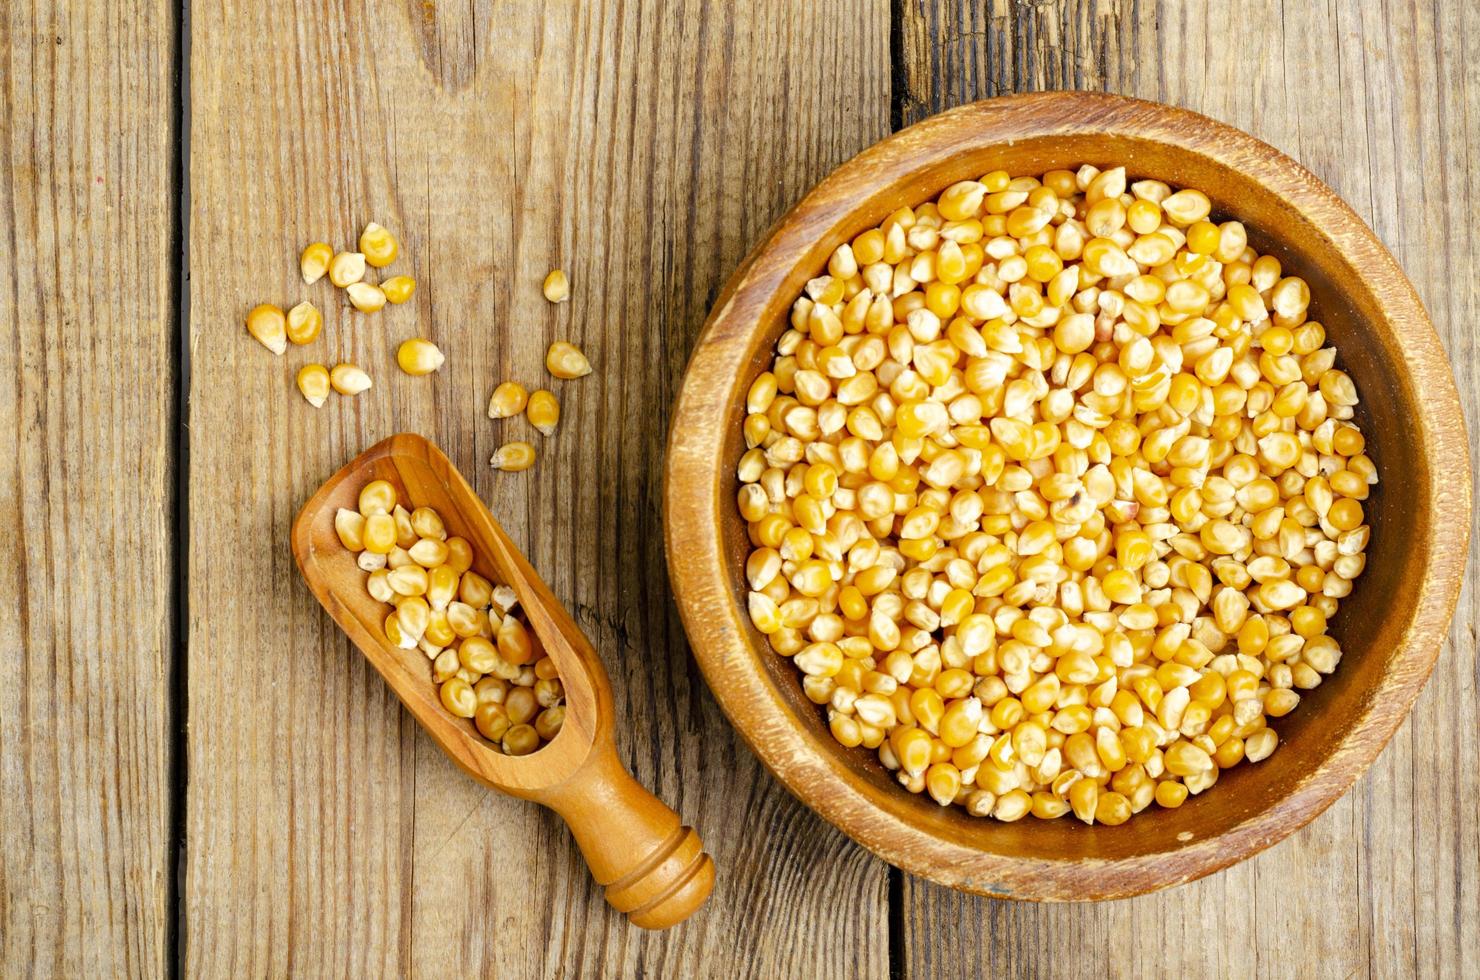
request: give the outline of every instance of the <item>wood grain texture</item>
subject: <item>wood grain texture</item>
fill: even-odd
[[[0,577],[0,868],[0,976],[86,976],[161,975],[167,962],[170,708],[167,696],[171,598],[172,370],[172,24],[167,3],[150,0],[112,4],[18,0],[0,7],[0,320],[0,427],[9,437],[0,466],[0,495],[11,531]]]
[[[887,971],[886,871],[786,795],[740,744],[697,678],[668,598],[661,548],[658,490],[666,413],[691,343],[719,285],[772,219],[827,171],[887,131],[889,7],[875,1],[840,10],[791,3],[368,3],[196,0],[192,60],[192,322],[189,792],[183,915],[188,975],[311,973],[536,976],[698,974],[723,961],[729,975],[881,975]],[[397,430],[423,431],[447,451],[594,642],[612,679],[622,760],[703,834],[720,872],[708,909],[661,938],[640,933],[607,908],[561,823],[536,807],[487,792],[453,768],[316,604],[294,570],[287,544],[291,516],[319,483],[366,445]],[[316,237],[344,245],[372,217],[400,234],[403,257],[388,271],[413,273],[422,283],[413,303],[370,317],[347,313],[327,282],[306,289],[296,275],[297,250]],[[544,384],[543,350],[554,338],[581,343],[597,368],[592,377],[557,385],[565,416],[530,473],[494,474],[485,461],[504,438],[529,437],[521,422],[490,423],[482,414],[493,385],[507,377]],[[243,334],[240,319],[252,304],[313,298],[327,316],[316,346],[275,359]],[[293,368],[352,357],[375,376],[373,391],[311,410],[292,389]],[[416,332],[438,342],[449,363],[433,378],[406,378],[393,368],[394,345]],[[539,296],[540,279],[555,264],[571,274],[573,301],[553,308]]]
[[[1480,401],[1476,364],[1480,286],[1469,272],[1476,257],[1474,214],[1480,137],[1472,108],[1480,94],[1480,9],[1458,2],[1210,5],[1120,0],[966,3],[899,0],[904,86],[895,105],[902,123],[977,97],[1056,87],[1105,89],[1193,108],[1251,132],[1300,159],[1344,196],[1389,246],[1420,292],[1451,357],[1469,423],[1472,458]],[[1323,976],[1463,975],[1480,955],[1480,727],[1477,723],[1477,596],[1475,543],[1447,646],[1413,713],[1363,780],[1313,824],[1262,855],[1201,882],[1147,897],[1097,905],[1035,906],[979,899],[906,878],[901,959],[913,975],[1074,976],[1115,976],[1278,976],[1296,971]]]

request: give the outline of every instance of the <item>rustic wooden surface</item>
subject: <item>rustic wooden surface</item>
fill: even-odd
[[[783,792],[739,742],[697,677],[667,594],[657,509],[664,422],[689,349],[717,288],[771,221],[823,175],[895,126],[971,98],[1049,87],[1106,89],[1191,107],[1248,130],[1296,156],[1345,196],[1388,244],[1419,288],[1454,360],[1476,444],[1480,303],[1474,216],[1480,204],[1480,8],[1458,0],[1215,3],[1125,0],[596,3],[193,0],[186,19],[164,0],[20,2],[0,12],[0,228],[10,270],[0,277],[0,421],[17,436],[0,476],[0,499],[19,511],[19,542],[0,572],[0,648],[12,680],[0,692],[0,975],[161,974],[177,962],[187,975],[377,974],[616,975],[1465,975],[1480,955],[1480,753],[1475,566],[1435,673],[1408,723],[1353,792],[1290,841],[1204,882],[1124,903],[1035,907],[963,897],[891,873]],[[720,869],[711,909],[672,934],[641,934],[608,909],[554,816],[476,787],[441,756],[305,590],[286,547],[291,518],[312,489],[359,449],[402,428],[427,433],[450,453],[592,637],[614,681],[624,761],[704,835]],[[539,378],[543,345],[559,336],[583,343],[598,370],[564,389],[565,420],[534,472],[499,476],[485,466],[504,429],[481,414],[496,380]],[[346,244],[373,217],[402,235],[404,270],[423,282],[415,303],[368,318],[343,312],[328,284],[302,287],[295,253],[313,237]],[[324,337],[277,360],[244,336],[239,321],[250,304],[310,297],[327,311]],[[342,356],[364,363],[378,387],[314,413],[293,390],[290,366]],[[440,342],[450,361],[433,379],[404,378],[391,363],[395,343],[418,331]],[[189,190],[188,281],[172,282],[176,198]],[[572,302],[552,311],[537,294],[540,276],[558,262],[576,284]],[[189,301],[189,406],[173,402],[186,363],[173,343],[180,289]],[[190,45],[188,118],[174,83],[177,27]],[[189,136],[189,172],[177,178],[175,133]],[[171,833],[171,799],[185,793],[182,832]]]
[[[817,6],[664,3],[376,5],[202,0],[192,7],[191,327],[190,762],[183,910],[186,974],[695,975],[722,961],[759,975],[883,974],[887,968],[887,871],[785,794],[739,742],[698,680],[667,594],[658,508],[666,411],[713,293],[772,219],[826,172],[888,131],[888,10],[863,4],[841,16]],[[287,549],[290,520],[315,487],[361,449],[399,430],[421,431],[445,450],[589,634],[614,681],[620,753],[639,779],[699,829],[723,874],[706,913],[666,935],[641,934],[607,906],[559,819],[529,804],[491,793],[455,769],[308,594]],[[297,250],[316,237],[343,244],[373,217],[401,235],[403,257],[393,267],[421,280],[414,302],[370,317],[344,312],[328,282],[307,289],[297,277]],[[589,378],[559,385],[564,419],[531,472],[495,474],[487,457],[525,424],[485,418],[490,390],[507,376],[542,384],[545,345],[561,337],[581,344],[597,368]],[[323,338],[278,360],[243,335],[240,317],[253,303],[313,297],[327,312]],[[343,354],[367,366],[377,387],[313,412],[292,389],[292,367]],[[442,345],[448,365],[432,378],[404,377],[391,360],[396,343],[418,331]],[[572,301],[554,308],[539,293],[543,274],[558,263],[573,281]]]
[[[0,430],[15,436],[0,452],[0,497],[8,544],[0,569],[0,909],[0,975],[114,976],[159,974],[168,959],[170,839],[171,496],[173,485],[173,200],[172,27],[168,4],[160,0],[97,4],[84,0],[11,0],[0,7],[0,353]]]

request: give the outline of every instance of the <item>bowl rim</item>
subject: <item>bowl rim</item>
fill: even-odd
[[[1052,92],[1004,96],[951,109],[884,138],[833,171],[770,228],[722,289],[696,343],[671,417],[663,491],[665,547],[675,599],[696,659],[722,709],[765,766],[796,796],[853,839],[892,865],[948,886],[986,895],[1033,900],[1075,900],[1126,897],[1193,880],[1253,855],[1302,827],[1351,788],[1403,721],[1436,662],[1462,584],[1470,530],[1471,470],[1464,421],[1452,372],[1437,334],[1412,284],[1367,224],[1320,179],[1288,156],[1241,130],[1185,109],[1102,93]],[[1443,474],[1427,486],[1432,556],[1417,593],[1420,597],[1383,672],[1341,741],[1291,792],[1226,830],[1179,847],[1171,861],[1165,852],[1110,859],[1004,856],[961,845],[889,813],[869,800],[863,779],[846,767],[841,753],[809,751],[795,719],[748,659],[745,613],[732,594],[733,570],[722,546],[723,510],[735,505],[716,489],[733,463],[722,451],[727,401],[736,384],[696,383],[696,376],[736,377],[746,369],[745,350],[755,324],[736,315],[737,305],[750,310],[775,294],[818,234],[848,220],[856,186],[874,184],[872,173],[908,174],[961,149],[999,144],[1022,138],[1113,135],[1161,142],[1256,179],[1320,228],[1352,260],[1386,285],[1376,298],[1383,333],[1402,334],[1406,362],[1397,368],[1412,385],[1421,412],[1414,422]]]

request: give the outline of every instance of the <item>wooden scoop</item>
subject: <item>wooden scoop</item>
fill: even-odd
[[[446,456],[421,436],[401,433],[370,448],[329,479],[304,506],[293,527],[292,549],[309,587],[437,744],[467,773],[489,787],[551,807],[565,820],[609,902],[640,928],[663,929],[684,920],[704,903],[714,884],[714,865],[693,828],[683,825],[676,813],[636,782],[619,761],[613,741],[614,708],[608,678],[592,646]],[[435,507],[451,533],[466,538],[475,550],[474,570],[493,581],[512,586],[537,638],[558,669],[568,705],[564,725],[554,740],[531,756],[507,756],[483,739],[469,720],[455,716],[443,708],[424,653],[392,646],[382,631],[387,608],[367,594],[366,576],[335,534],[334,515],[341,506],[355,510],[360,489],[374,479],[389,480],[407,508]]]

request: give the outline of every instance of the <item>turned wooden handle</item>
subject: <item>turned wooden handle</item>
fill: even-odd
[[[570,828],[596,881],[605,887],[606,899],[640,928],[665,929],[692,915],[708,898],[715,880],[714,864],[693,827],[685,826],[675,812],[632,778],[609,746],[595,749],[589,761],[567,780],[536,798],[559,813]]]

